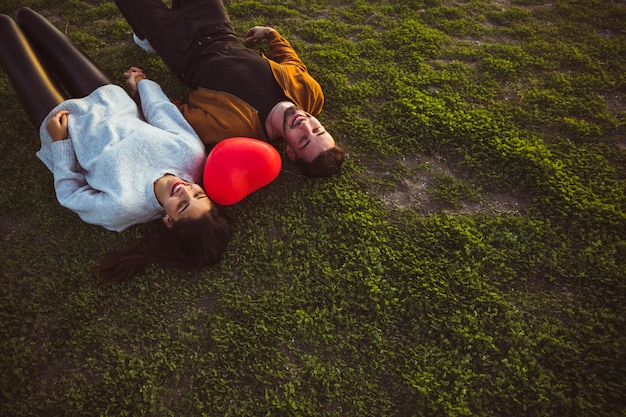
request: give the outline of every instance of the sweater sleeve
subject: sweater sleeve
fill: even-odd
[[[118,212],[119,204],[108,195],[92,188],[88,183],[78,163],[71,139],[68,139],[52,143],[52,154],[54,162],[54,185],[58,201],[63,206],[77,213],[86,222],[103,226],[111,230],[115,230],[116,219],[120,216]]]
[[[141,98],[141,103],[144,116],[146,122],[165,131],[178,135],[188,135],[197,136],[189,124],[185,119],[177,107],[164,93],[158,84],[150,80],[141,80],[138,84],[138,91]]]

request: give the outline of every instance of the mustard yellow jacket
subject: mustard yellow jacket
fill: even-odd
[[[205,145],[213,145],[224,139],[232,137],[249,137],[267,141],[257,110],[239,98],[228,93],[201,88],[195,88],[189,94],[187,103],[178,102],[174,101],[186,119],[197,133]],[[270,64],[274,77],[283,90],[286,96],[305,111],[315,116],[321,112],[324,101],[322,90],[318,82],[311,77],[305,65],[300,59],[288,41],[277,32],[272,32],[268,38],[272,59],[263,56]]]

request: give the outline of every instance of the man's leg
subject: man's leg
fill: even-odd
[[[115,0],[116,5],[136,35],[141,39],[147,39],[151,46],[173,72],[185,56],[185,52],[192,40],[188,39],[188,23],[183,14],[175,13],[160,0]]]
[[[155,42],[163,45],[165,38],[175,37],[177,33],[182,26],[176,26],[181,24],[175,22],[174,16],[170,14],[170,9],[160,0],[137,0],[133,1],[121,0],[115,0],[115,4],[136,35],[142,40],[148,38],[151,42]],[[160,45],[160,50],[164,47]]]
[[[193,49],[196,42],[204,37],[225,34],[235,34],[234,30],[221,0],[182,0],[175,2],[174,8],[170,9],[160,0],[115,0],[116,5],[137,36],[142,39],[147,39],[151,46],[178,77],[184,69],[180,67],[187,56]]]
[[[194,41],[199,37],[225,35],[236,35],[236,34],[225,8],[222,0],[174,0],[173,4],[180,13],[184,14],[188,22],[193,27]]]
[[[32,124],[38,129],[45,118],[51,110],[65,99],[47,75],[28,41],[14,20],[5,15],[0,15],[0,63],[12,84]]]
[[[29,8],[23,7],[16,12],[16,21],[33,46],[44,63],[48,64],[52,73],[57,76],[60,83],[69,93],[72,98],[85,97],[99,87],[111,83],[111,79],[88,57],[80,50],[58,29],[42,16]]]

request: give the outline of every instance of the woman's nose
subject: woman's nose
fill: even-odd
[[[184,196],[185,195],[187,196],[191,194],[191,187],[190,185],[186,185],[180,189],[180,194]]]

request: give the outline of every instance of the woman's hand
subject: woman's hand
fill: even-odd
[[[53,116],[48,119],[45,126],[47,131],[52,138],[53,142],[55,142],[67,139],[69,135],[68,124],[68,120],[67,116],[71,113],[66,110],[61,110]]]
[[[138,90],[137,85],[138,82],[143,79],[147,79],[147,78],[142,69],[135,67],[131,67],[130,69],[124,72],[124,76],[126,83],[128,89],[131,96],[135,96]]]
[[[262,40],[268,38],[269,34],[277,31],[271,27],[261,26],[255,26],[248,31],[243,39],[247,42],[250,42]]]

